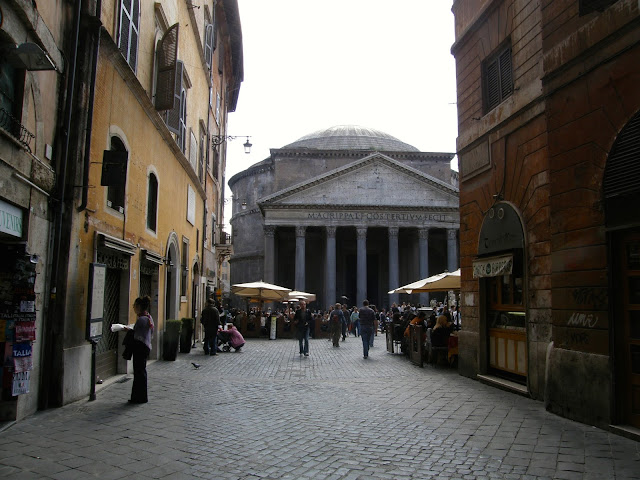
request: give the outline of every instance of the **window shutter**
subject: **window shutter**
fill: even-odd
[[[486,66],[486,71],[487,103],[487,111],[493,109],[500,101],[499,74],[498,63],[497,59]]]
[[[212,24],[207,24],[205,32],[205,43],[204,47],[205,61],[208,68],[211,69],[212,65],[213,47],[213,37],[214,29]]]
[[[198,147],[196,135],[194,133],[192,129],[190,132],[189,159],[190,162],[194,171],[194,172],[198,173],[197,165],[198,151]]]
[[[120,11],[120,25],[119,50],[128,62],[129,58],[130,31],[131,23],[131,0],[122,0]]]
[[[180,135],[181,105],[181,95],[182,89],[183,65],[183,61],[177,61],[175,70],[174,87],[172,103],[172,108],[167,111],[167,116],[166,123],[168,128],[171,132]]]
[[[139,19],[140,13],[139,4],[139,0],[133,0],[132,5],[131,30],[130,38],[129,55],[128,63],[135,73],[137,66],[137,52],[139,29]]]
[[[218,66],[218,70],[219,74],[223,74],[223,68],[225,56],[224,45],[222,42],[218,49],[219,53]]]
[[[177,67],[178,34],[180,25],[176,23],[167,30],[161,40],[158,47],[157,58],[158,65],[156,83],[155,108],[159,111],[168,110],[174,108],[174,98],[177,90],[178,96],[180,91],[177,87],[176,80],[178,78],[182,79],[182,75],[178,76],[176,71]]]
[[[513,89],[512,68],[512,61],[511,48],[507,48],[499,57],[500,75],[499,74],[500,79],[501,99],[504,99],[511,94]]]

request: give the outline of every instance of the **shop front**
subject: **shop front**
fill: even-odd
[[[480,335],[481,373],[493,376],[523,385],[527,385],[528,367],[527,340],[527,324],[525,298],[525,269],[524,240],[522,224],[518,213],[513,206],[506,202],[498,202],[488,211],[484,219],[479,240],[478,256],[473,263],[473,278],[479,280],[481,296]]]

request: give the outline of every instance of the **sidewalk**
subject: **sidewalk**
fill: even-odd
[[[179,356],[175,362],[159,361],[149,364],[149,404],[128,405],[132,377],[120,377],[99,387],[95,402],[85,401],[38,413],[0,432],[0,479],[226,479],[230,480],[313,479],[339,480],[398,479],[640,479],[640,443],[545,412],[543,404],[460,376],[453,370],[414,367],[404,356],[386,353],[383,337],[378,336],[368,359],[363,359],[360,338],[350,337],[336,349],[325,339],[310,340],[310,357],[299,357],[297,340],[249,340],[241,353],[222,353],[214,357],[204,356],[201,348]]]

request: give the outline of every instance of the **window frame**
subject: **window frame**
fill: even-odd
[[[158,204],[158,200],[159,184],[157,176],[155,172],[151,171],[148,176],[147,189],[147,220],[146,225],[148,230],[154,233],[157,233],[157,224]],[[152,180],[155,180],[155,195],[152,196]],[[152,220],[153,225],[149,224]]]
[[[483,112],[487,114],[512,95],[514,91],[513,72],[513,60],[512,49],[510,39],[502,44],[499,48],[482,62],[482,90]],[[495,80],[488,77],[493,74],[493,70],[495,70]],[[491,99],[493,93],[496,95],[495,101]],[[494,84],[495,82],[495,92],[493,92]]]
[[[131,11],[128,11],[125,4],[125,0],[120,0],[120,6],[119,10],[118,49],[134,72],[137,72],[139,38],[140,16],[140,0],[129,0]],[[123,43],[123,31],[125,24],[123,20],[125,16],[127,20],[128,30],[126,38],[127,42],[126,49]],[[132,30],[135,35],[135,46],[132,41]],[[133,17],[137,9],[137,17]]]

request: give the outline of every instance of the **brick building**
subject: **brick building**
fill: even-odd
[[[456,39],[452,48],[457,68],[460,180],[460,243],[464,329],[460,335],[460,372],[543,400],[549,410],[589,424],[640,427],[640,262],[640,216],[634,206],[640,192],[640,62],[640,4],[631,0],[499,0],[456,0],[453,5]]]

